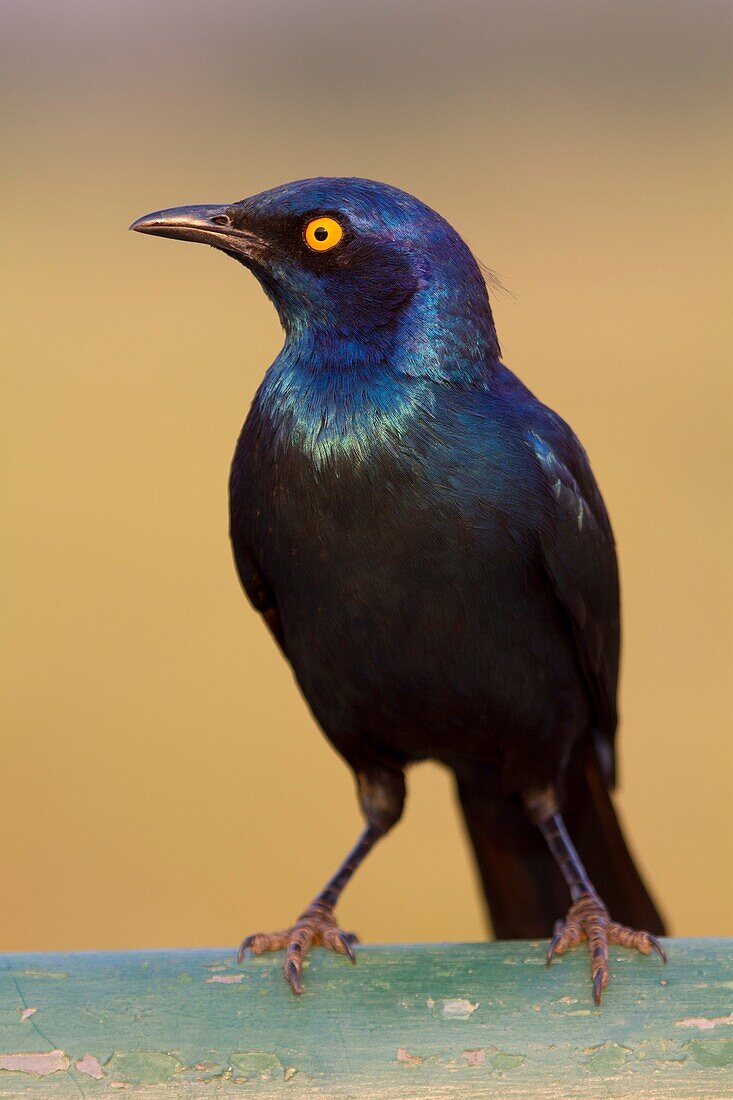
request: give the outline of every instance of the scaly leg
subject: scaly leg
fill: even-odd
[[[304,958],[312,946],[323,946],[350,957],[352,963],[356,961],[353,946],[358,937],[340,930],[333,914],[338,899],[357,868],[374,845],[397,821],[401,815],[405,793],[404,778],[401,772],[381,770],[356,773],[360,801],[368,823],[354,847],[324,888],[298,918],[293,926],[270,934],[258,933],[246,937],[240,945],[237,958],[241,963],[247,951],[256,955],[285,948],[284,974],[293,992],[299,995],[302,991],[301,973]]]
[[[541,831],[565,879],[571,895],[572,903],[565,919],[557,921],[548,951],[547,962],[551,963],[554,956],[563,953],[586,939],[591,956],[594,997],[596,1004],[600,1004],[602,992],[609,980],[608,951],[609,943],[637,949],[644,955],[656,950],[664,963],[667,956],[656,937],[645,931],[637,931],[611,920],[607,909],[590,881],[578,854],[568,834],[552,789],[541,792],[532,792],[524,798],[528,812]]]

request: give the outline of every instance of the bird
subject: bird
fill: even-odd
[[[284,949],[284,975],[295,995],[303,990],[303,959],[317,945],[354,959],[356,937],[339,928],[335,904],[360,863],[402,816],[408,766],[430,758],[451,769],[497,939],[550,937],[547,961],[584,942],[588,947],[593,996],[598,1005],[609,978],[609,946],[619,945],[665,958],[663,921],[634,862],[613,806],[620,636],[619,569],[611,524],[586,453],[568,424],[529,390],[502,360],[486,280],[470,248],[448,221],[420,200],[393,186],[359,177],[317,177],[281,185],[234,203],[184,206],[155,211],[130,225],[136,232],[207,244],[238,261],[256,277],[280,316],[285,342],[257,389],[234,451],[229,481],[230,535],[234,561],[244,591],[284,654],[316,721],[353,773],[365,827],[345,860],[292,925],[276,932],[247,935],[237,957]]]

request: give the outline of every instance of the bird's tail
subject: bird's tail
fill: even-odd
[[[538,828],[530,822],[520,802],[507,799],[491,788],[494,781],[487,774],[474,770],[457,773],[458,793],[480,873],[495,935],[498,939],[546,937],[552,933],[554,922],[566,912],[570,900],[566,884]],[[628,849],[592,739],[587,737],[575,752],[568,769],[562,811],[569,834],[596,889],[609,910],[612,920],[662,936],[665,927]]]

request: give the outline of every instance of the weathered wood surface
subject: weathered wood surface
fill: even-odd
[[[578,949],[545,968],[543,942],[462,945],[378,946],[359,948],[357,965],[318,949],[306,967],[304,996],[294,999],[281,976],[279,955],[248,960],[238,968],[232,950],[209,950],[5,956],[0,968],[0,1096],[54,1097],[191,1096],[323,1097],[332,1100],[452,1098],[677,1098],[711,1100],[733,1097],[733,940],[668,940],[669,965],[619,949],[613,953],[613,978],[600,1009],[593,1006],[586,953]]]

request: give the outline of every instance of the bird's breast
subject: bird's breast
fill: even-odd
[[[483,479],[482,495],[458,473],[462,464],[434,454],[430,466],[416,441],[401,455],[385,449],[370,454],[368,460],[318,465],[296,450],[275,459],[255,436],[238,448],[232,485],[232,538],[249,546],[275,597],[287,654],[305,694],[327,733],[369,728],[371,735],[403,739],[401,746],[409,756],[413,742],[423,755],[441,755],[459,726],[470,739],[472,729],[485,749],[488,715],[506,729],[515,719],[516,706],[506,689],[519,696],[542,661],[525,626],[539,614],[528,577],[527,555],[518,532],[512,532],[488,482],[488,470],[473,472]],[[436,744],[425,729],[425,713],[433,715]]]

